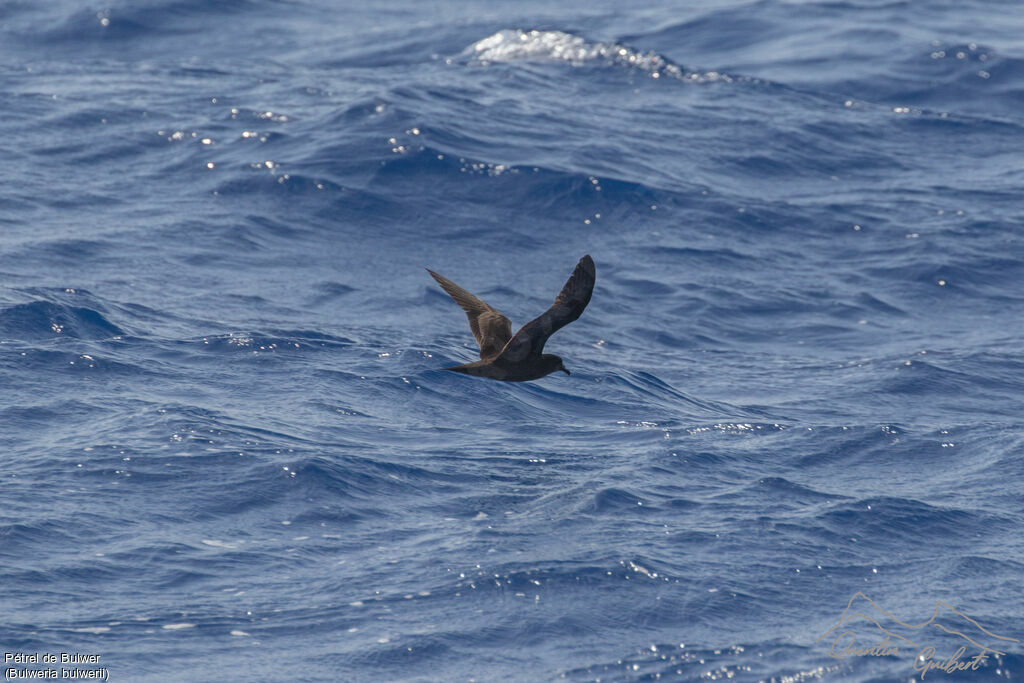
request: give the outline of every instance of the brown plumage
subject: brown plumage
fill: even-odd
[[[445,369],[467,374],[506,381],[525,381],[537,379],[557,370],[570,374],[559,356],[542,353],[547,339],[558,330],[579,318],[590,300],[596,277],[595,266],[591,256],[585,255],[576,266],[574,271],[553,303],[546,312],[525,325],[513,336],[509,319],[485,302],[449,280],[428,269],[429,273],[466,312],[472,332],[480,348],[481,360]]]

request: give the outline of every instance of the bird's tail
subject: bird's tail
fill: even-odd
[[[464,374],[476,376],[484,375],[482,367],[484,363],[478,361],[470,363],[444,368],[447,370]]]

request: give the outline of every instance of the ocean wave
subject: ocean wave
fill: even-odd
[[[462,56],[472,63],[484,66],[496,62],[537,61],[566,62],[575,66],[596,62],[639,70],[653,78],[667,78],[696,83],[721,82],[732,82],[735,78],[729,75],[712,71],[702,73],[688,70],[663,56],[652,52],[641,52],[628,46],[613,42],[591,42],[578,35],[555,30],[526,30],[516,29],[500,31],[479,41],[465,49]]]
[[[99,311],[91,308],[71,306],[47,301],[35,301],[0,309],[0,335],[13,340],[35,340],[60,336],[77,339],[103,339],[123,335],[125,331],[110,321]]]

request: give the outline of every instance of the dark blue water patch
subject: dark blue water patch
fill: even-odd
[[[186,360],[192,358],[197,354],[214,354],[238,357],[272,353],[288,354],[315,351],[335,352],[357,344],[353,340],[340,336],[308,330],[268,330],[263,332],[231,332],[219,334],[211,334],[189,339],[170,340],[159,342],[158,347],[160,356],[164,358]]]
[[[332,497],[338,495],[370,502],[387,495],[419,493],[434,496],[452,492],[454,486],[472,483],[478,479],[438,471],[400,462],[390,462],[351,455],[340,459],[314,458],[303,464],[294,467],[298,481],[313,491],[320,489],[331,492]]]
[[[31,387],[40,395],[48,396],[57,389],[52,382],[55,376],[59,381],[77,385],[80,390],[95,390],[107,382],[117,383],[126,379],[133,380],[146,377],[166,376],[167,369],[154,364],[141,362],[137,359],[106,351],[95,343],[80,344],[74,340],[57,338],[52,343],[62,346],[64,350],[55,350],[48,348],[24,347],[11,352],[0,364],[4,368],[13,374],[26,376],[25,387]]]
[[[900,538],[916,544],[940,542],[949,547],[963,543],[969,545],[974,544],[974,539],[961,541],[963,528],[970,529],[983,536],[1003,533],[1005,522],[991,515],[981,515],[972,511],[945,508],[907,499],[874,498],[841,505],[819,517],[824,525],[836,532],[856,537],[869,544],[885,544],[887,539]]]
[[[35,504],[20,511],[20,521],[6,520],[0,527],[0,536],[6,537],[3,552],[11,566],[25,572],[24,579],[30,582],[54,583],[54,577],[49,575],[54,566],[72,565],[78,558],[49,553],[48,549],[60,546],[78,553],[82,547],[101,542],[111,531],[110,519],[95,503],[99,500],[111,501],[110,492],[117,489],[109,484],[102,487],[85,486],[76,466],[66,464],[54,471],[62,471],[59,478],[50,478],[54,485],[42,488],[35,487]],[[27,477],[8,478],[6,485],[14,492],[33,490],[31,479]]]
[[[318,68],[333,70],[417,68],[430,59],[439,63],[444,56],[455,54],[464,46],[469,36],[479,35],[473,29],[473,19],[456,26],[446,25],[435,26],[428,34],[409,32],[406,28],[394,29],[382,33],[379,28],[373,32],[373,37],[365,36],[341,46],[331,54],[317,63]]]
[[[896,106],[924,107],[950,112],[1017,118],[1013,104],[1021,99],[1019,80],[1023,62],[1018,58],[1001,54],[990,46],[973,43],[951,43],[933,41],[906,45],[902,51],[902,58],[897,65],[888,65],[886,71],[838,83],[833,86],[850,93],[869,92],[871,100]],[[982,99],[987,104],[979,106]]]
[[[950,560],[948,571],[951,577],[975,577],[987,575],[991,576],[998,575],[1006,571],[1020,571],[1024,569],[1019,562],[1001,557],[995,557],[979,555],[967,555]]]
[[[692,268],[714,272],[720,270],[724,272],[734,268],[741,269],[749,267],[757,255],[736,245],[729,247],[702,248],[695,246],[671,246],[663,245],[646,247],[646,251],[653,257],[669,259],[682,268]],[[703,289],[691,285],[689,288],[697,292]]]
[[[596,492],[593,496],[591,501],[581,508],[580,512],[586,514],[596,514],[629,515],[648,514],[653,511],[650,505],[645,506],[643,498],[626,490],[614,488],[606,488]]]
[[[228,491],[219,491],[211,482],[191,480],[188,475],[180,476],[175,488],[194,500],[188,512],[189,519],[199,523],[206,523],[229,518],[244,520],[265,514],[296,499],[293,485],[289,483],[291,471],[284,466],[232,449],[225,449],[201,455],[201,459],[210,472],[217,473],[241,484]],[[334,520],[348,521],[352,518],[346,511],[338,515],[331,515]]]
[[[676,291],[674,287],[663,283],[650,280],[638,280],[620,279],[617,283],[626,289],[629,294],[634,298],[641,298],[646,299],[675,294]]]
[[[22,45],[44,46],[52,50],[61,51],[90,50],[103,54],[114,44],[122,49],[138,47],[141,55],[144,46],[177,45],[184,36],[201,33],[210,25],[210,21],[246,11],[252,16],[259,8],[261,4],[243,0],[232,0],[209,7],[200,3],[175,1],[153,3],[143,7],[115,7],[96,10],[82,10],[71,4],[64,7],[53,7],[53,13],[61,13],[59,17],[49,16],[47,28],[40,30],[40,22],[27,6],[22,14],[12,13],[12,25],[19,26],[19,31],[12,33]]]
[[[45,30],[30,31],[23,35],[22,40],[53,46],[86,46],[101,41],[120,41],[131,40],[146,32],[144,26],[125,17],[112,26],[109,19],[110,11],[79,10],[64,15]],[[107,22],[102,21],[106,18]]]
[[[1015,397],[1018,389],[1015,375],[1006,373],[1006,367],[1002,367],[994,377],[987,367],[989,363],[979,359],[960,361],[941,353],[936,356],[933,352],[932,356],[918,354],[913,360],[906,360],[887,373],[880,385],[893,396],[901,395],[912,401],[927,396],[938,407],[952,405],[965,393],[984,390],[984,398],[980,397],[974,404],[964,410],[988,416],[993,419],[1011,417],[1018,412],[1020,405]],[[1016,363],[1012,360],[1007,360],[1012,365]]]
[[[324,176],[304,175],[286,167],[282,169],[252,168],[249,163],[235,168],[241,173],[232,173],[215,187],[216,194],[230,200],[243,199],[250,212],[253,199],[272,207],[276,211],[287,210],[294,200],[302,199],[310,204],[312,215],[319,217],[312,225],[326,232],[341,224],[352,222],[385,226],[390,230],[415,227],[418,219],[416,213],[394,201],[388,194],[345,186]],[[289,226],[289,221],[283,218],[276,221],[278,225],[297,229],[301,226]]]
[[[707,679],[709,670],[718,676],[740,680],[745,676],[750,676],[752,680],[769,680],[773,674],[797,679],[836,675],[849,675],[858,670],[862,673],[866,667],[844,660],[829,661],[826,666],[813,665],[815,650],[806,646],[780,642],[776,640],[756,643],[741,639],[728,644],[722,643],[707,647],[692,642],[656,641],[622,654],[617,660],[606,659],[600,663],[563,671],[561,675],[571,681],[616,680],[643,681],[670,680],[686,683],[698,683]]]
[[[77,264],[88,260],[92,261],[107,258],[111,248],[110,243],[105,240],[83,239],[73,239],[59,239],[45,242],[37,247],[31,255],[35,259],[45,257],[62,265]],[[79,207],[82,199],[78,198],[72,202]],[[100,197],[94,197],[97,201]]]
[[[998,402],[1001,409],[997,412],[1007,416],[1015,413],[1020,404],[1016,398],[1021,387],[1019,370],[1024,370],[1024,360],[1014,349],[994,350],[964,355],[958,353],[947,356],[943,354],[933,354],[930,359],[938,367],[965,373],[970,377],[975,387],[984,388],[990,400],[986,402],[986,408],[992,410]]]
[[[346,672],[353,672],[366,668],[380,671],[385,675],[402,676],[411,669],[419,669],[435,667],[455,656],[462,656],[463,650],[450,634],[422,634],[410,639],[401,645],[384,645],[374,649],[327,655],[323,662],[342,675]]]
[[[267,453],[307,447],[313,444],[300,433],[287,432],[273,429],[271,421],[262,421],[256,424],[248,424],[221,405],[207,406],[182,403],[172,399],[165,399],[158,404],[149,406],[144,417],[157,426],[160,437],[176,444],[180,443],[187,455],[199,455],[204,452],[216,452],[228,444],[226,450],[231,451]],[[205,448],[209,444],[218,444],[219,448],[211,449]]]
[[[670,54],[677,53],[706,55],[743,48],[749,48],[752,42],[767,41],[778,36],[779,30],[775,22],[758,17],[773,5],[768,2],[758,2],[742,8],[726,8],[714,10],[703,16],[647,33],[623,36],[624,41],[650,46]],[[685,45],[685,52],[679,49]]]
[[[886,301],[882,298],[867,292],[862,292],[855,297],[855,301],[858,307],[856,310],[863,313],[871,313],[880,314],[902,318],[907,316],[908,312],[902,308],[892,303]]]
[[[8,424],[17,424],[19,428],[40,428],[55,420],[62,413],[52,407],[34,406],[15,406],[4,408],[0,413],[0,422]]]
[[[0,410],[0,432],[4,435],[12,454],[19,458],[19,464],[11,469],[22,473],[37,470],[47,472],[47,478],[52,472],[54,454],[63,452],[61,444],[75,441],[77,436],[73,423],[80,422],[96,424],[110,418],[116,411],[114,407],[95,400],[69,400],[62,398],[56,402],[51,401],[49,396],[40,391],[34,397],[33,401]],[[48,433],[51,439],[45,448],[33,448],[35,440],[26,437],[35,430]],[[10,374],[16,376],[17,368]]]
[[[311,293],[308,295],[307,304],[314,307],[319,307],[327,305],[337,301],[358,291],[357,287],[349,284],[335,281],[326,281],[313,285]]]
[[[0,334],[14,340],[31,340],[52,339],[60,335],[74,339],[102,339],[122,335],[126,332],[111,322],[100,312],[90,308],[68,306],[47,301],[35,301],[30,303],[13,305],[0,310]]]
[[[765,417],[755,409],[743,408],[690,397],[652,374],[642,371],[614,374],[602,379],[602,389],[606,386],[624,390],[635,397],[644,397],[669,403],[678,411],[684,409],[695,412],[691,414],[701,418],[716,417],[734,418],[751,417]]]
[[[242,163],[234,168],[245,171],[250,177],[242,179],[233,174],[231,179],[217,185],[216,193],[227,197],[238,196],[267,195],[279,198],[296,198],[307,197],[311,200],[334,206],[348,206],[350,202],[359,202],[363,193],[354,193],[329,180],[293,172],[285,165],[275,166],[273,170],[266,168],[266,162]]]
[[[68,529],[65,520],[38,514],[28,517],[31,521],[20,523],[8,523],[0,524],[0,538],[4,539],[5,552],[9,560],[16,560],[20,552],[24,552],[33,547],[44,547],[48,544],[70,545],[81,535],[79,531]],[[21,568],[25,573],[22,579],[33,583],[43,580],[45,576],[44,569],[29,566]],[[29,483],[9,482],[5,485],[15,488],[30,487]],[[22,562],[17,562],[15,566],[20,566]]]
[[[448,204],[460,199],[474,204],[479,203],[513,209],[526,203],[541,207],[559,218],[571,213],[578,215],[578,206],[586,206],[596,214],[610,216],[617,211],[645,208],[662,201],[661,195],[637,183],[580,174],[555,171],[538,167],[510,166],[491,160],[480,160],[458,156],[421,145],[382,163],[371,186],[378,188],[385,184],[393,191],[415,192],[426,183],[436,187],[440,183],[441,198]]]
[[[742,497],[756,501],[760,499],[774,502],[781,507],[776,509],[795,508],[801,508],[808,505],[840,500],[847,498],[846,496],[816,490],[812,488],[795,483],[781,477],[771,477],[761,479],[746,489],[745,493],[751,494]]]

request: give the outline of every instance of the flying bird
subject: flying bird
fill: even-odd
[[[485,302],[451,281],[429,269],[429,273],[466,313],[471,330],[480,348],[481,360],[445,369],[465,374],[505,381],[526,381],[538,379],[558,370],[571,374],[559,356],[543,353],[544,345],[550,336],[566,325],[578,319],[590,300],[596,278],[595,264],[589,254],[580,259],[573,272],[550,308],[541,315],[525,325],[513,336],[508,318]]]

